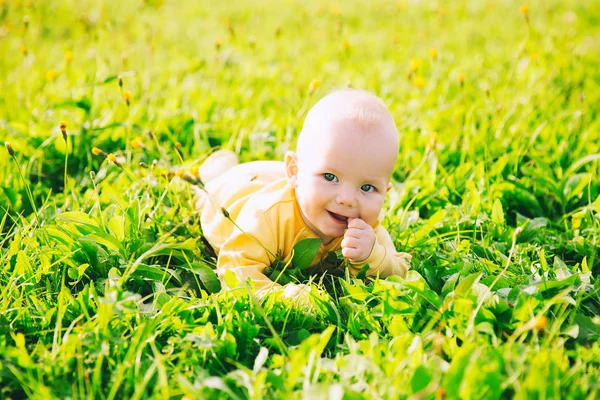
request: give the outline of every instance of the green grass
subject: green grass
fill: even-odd
[[[600,397],[600,280],[600,148],[600,93],[598,1],[554,0],[530,3],[526,19],[518,2],[497,0],[444,2],[388,1],[327,3],[314,0],[209,2],[63,0],[39,2],[0,0],[0,140],[11,144],[15,157],[3,151],[0,165],[0,398],[305,398],[309,399],[592,398]],[[206,245],[192,207],[190,186],[173,174],[221,146],[238,152],[242,160],[279,159],[294,143],[308,108],[331,89],[350,85],[375,92],[388,103],[402,136],[401,150],[386,208],[386,223],[399,249],[413,254],[413,267],[406,278],[369,281],[334,275],[316,281],[321,290],[305,305],[270,297],[259,301],[246,292],[220,292],[211,251]],[[121,167],[92,152],[95,147],[115,156]],[[60,121],[67,123],[67,141],[61,135]]]

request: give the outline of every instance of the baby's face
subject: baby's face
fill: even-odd
[[[388,135],[371,132],[362,132],[360,127],[350,120],[342,120],[330,124],[329,131],[311,135],[311,146],[297,154],[297,174],[290,179],[290,183],[295,189],[297,201],[303,218],[308,227],[326,243],[335,238],[343,236],[348,226],[348,218],[360,218],[371,226],[377,221],[383,204],[397,155],[397,144]]]

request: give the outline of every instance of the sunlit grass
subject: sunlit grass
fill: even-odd
[[[182,2],[0,1],[0,141],[5,144],[0,169],[0,397],[21,398],[323,398],[597,398],[600,394],[600,312],[598,243],[600,231],[600,142],[597,2],[554,1],[525,4],[506,1],[419,2],[415,1],[331,2]],[[203,239],[192,204],[194,176],[201,161],[218,146],[234,150],[242,160],[279,159],[293,146],[307,110],[326,92],[346,85],[373,91],[388,103],[401,133],[401,149],[386,207],[386,223],[399,249],[413,254],[413,268],[405,278],[369,281],[342,276],[307,276],[297,265],[273,266],[273,275],[310,282],[315,288],[309,301],[281,300],[276,292],[259,301],[246,291],[221,292],[212,251]]]

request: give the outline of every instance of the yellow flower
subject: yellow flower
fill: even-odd
[[[432,47],[432,48],[429,49],[429,53],[431,58],[434,59],[436,58],[438,53],[437,49]]]
[[[420,76],[416,76],[413,81],[414,85],[418,88],[420,89],[424,87],[425,83],[424,78]]]
[[[26,49],[25,45],[21,45],[20,48],[20,53],[23,55],[27,55],[27,47]]]
[[[222,45],[222,41],[218,39],[217,39],[214,44],[216,49],[216,50],[220,50],[220,49]]]
[[[309,92],[313,92],[320,87],[320,83],[319,80],[315,79],[314,79],[310,82],[309,87]]]
[[[97,156],[101,156],[106,157],[106,153],[102,150],[100,148],[94,147],[92,149],[92,154],[96,155]]]
[[[351,46],[347,40],[343,40],[342,45],[343,50],[345,51],[349,51],[351,48]]]
[[[464,81],[465,77],[463,73],[458,73],[457,78],[460,84],[463,85],[464,83]]]
[[[526,15],[528,14],[529,10],[529,6],[527,4],[523,4],[522,6],[521,4],[520,10],[521,14]]]
[[[107,155],[106,158],[109,162],[111,162],[117,166],[118,167],[123,168],[122,166],[117,159],[117,157],[113,154],[111,153]]]
[[[143,142],[143,138],[140,136],[136,136],[130,143],[132,147],[136,149],[145,147]]]
[[[580,228],[582,219],[585,215],[585,212],[578,212],[574,214],[573,214],[571,218],[572,218],[572,230],[576,230]]]
[[[419,67],[420,65],[420,61],[417,59],[411,59],[410,67],[412,71],[416,71]]]
[[[123,93],[123,97],[128,107],[130,104],[130,103],[132,95],[130,91],[124,91]]]
[[[51,69],[47,71],[46,76],[46,80],[49,81],[54,81],[57,77],[58,74],[56,70],[55,69]]]
[[[538,317],[534,317],[532,321],[531,320],[532,326],[532,328],[539,331],[542,331],[546,329],[548,322],[548,318],[542,315]]]
[[[199,167],[198,165],[194,165],[190,167],[189,171],[193,176],[198,177],[199,175]]]
[[[184,177],[185,171],[182,169],[180,169],[176,171],[175,174],[178,178],[182,179]]]
[[[70,64],[72,62],[73,58],[73,53],[70,51],[66,51],[64,55],[65,62],[68,64]]]
[[[443,400],[446,398],[447,394],[446,390],[442,387],[439,387],[435,392],[435,400]]]

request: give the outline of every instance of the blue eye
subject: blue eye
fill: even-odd
[[[324,179],[331,182],[337,182],[338,180],[338,179],[334,174],[328,173],[324,173],[326,174],[323,174]]]
[[[376,190],[376,189],[373,185],[369,184],[365,184],[361,186],[361,190],[368,193],[377,191]]]

